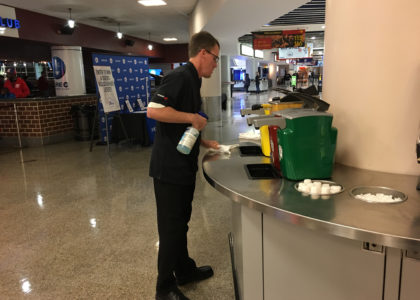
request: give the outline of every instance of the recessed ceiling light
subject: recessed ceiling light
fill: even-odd
[[[325,25],[324,26],[323,24],[322,29],[325,29]]]
[[[178,39],[174,37],[166,37],[168,38],[163,38],[164,41],[177,41]]]
[[[316,37],[312,36],[314,37],[311,37],[312,40],[316,39]]]
[[[139,0],[138,3],[143,5],[146,6],[160,6],[167,5],[167,3],[165,1],[161,0]]]

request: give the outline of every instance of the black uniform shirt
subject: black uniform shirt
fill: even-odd
[[[178,152],[176,148],[180,139],[187,128],[190,124],[184,124],[157,122],[154,142],[150,165],[149,175],[155,178],[166,182],[178,184],[194,184],[198,165],[197,161],[199,153],[200,137],[198,137],[190,154],[186,155]],[[151,100],[152,106],[157,104],[171,107],[178,111],[193,113],[199,112],[201,108],[201,97],[200,93],[201,81],[193,64],[189,62],[185,65],[180,67],[169,73],[163,78],[162,83]]]

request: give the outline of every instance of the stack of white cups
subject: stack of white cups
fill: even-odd
[[[298,186],[298,190],[304,193],[315,195],[324,195],[333,194],[337,193],[341,191],[341,186],[337,185],[331,185],[327,183],[323,183],[319,181],[313,181],[310,179],[305,179],[304,181],[299,183]]]

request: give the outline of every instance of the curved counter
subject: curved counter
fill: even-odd
[[[230,155],[205,155],[203,159],[203,172],[206,179],[213,187],[232,200],[232,230],[229,238],[233,268],[236,294],[243,300],[309,299],[314,300],[392,299],[409,300],[417,299],[420,292],[418,281],[420,274],[420,192],[416,190],[417,177],[364,170],[335,164],[331,180],[343,186],[345,190],[338,194],[321,197],[306,196],[294,188],[296,182],[285,179],[249,179],[245,168],[246,164],[270,163],[270,159],[265,157],[240,156],[239,149],[234,149]],[[395,189],[406,194],[409,198],[404,202],[392,204],[372,204],[353,198],[348,191],[357,186],[382,186]]]
[[[345,190],[341,193],[320,198],[305,195],[293,188],[296,182],[285,179],[269,179],[255,180],[249,179],[245,170],[245,164],[270,163],[270,159],[265,157],[241,157],[238,149],[234,149],[230,156],[222,155],[206,155],[203,159],[203,172],[208,182],[219,191],[235,201],[286,222],[312,229],[323,231],[338,236],[362,241],[366,240],[387,246],[405,249],[420,249],[420,191],[416,190],[417,180],[416,176],[385,173],[354,168],[336,164],[333,173],[331,180],[343,186]],[[369,203],[353,198],[348,191],[355,186],[383,186],[393,188],[406,194],[409,198],[404,202],[392,204],[379,204]]]

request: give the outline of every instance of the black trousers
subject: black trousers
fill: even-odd
[[[180,185],[164,182],[154,178],[154,188],[157,207],[157,218],[159,238],[158,267],[158,275],[156,291],[165,291],[176,285],[175,276],[183,276],[193,271],[196,267],[194,260],[189,257],[187,246],[187,239],[188,223],[191,217],[192,203],[195,187],[195,183],[191,185]]]

